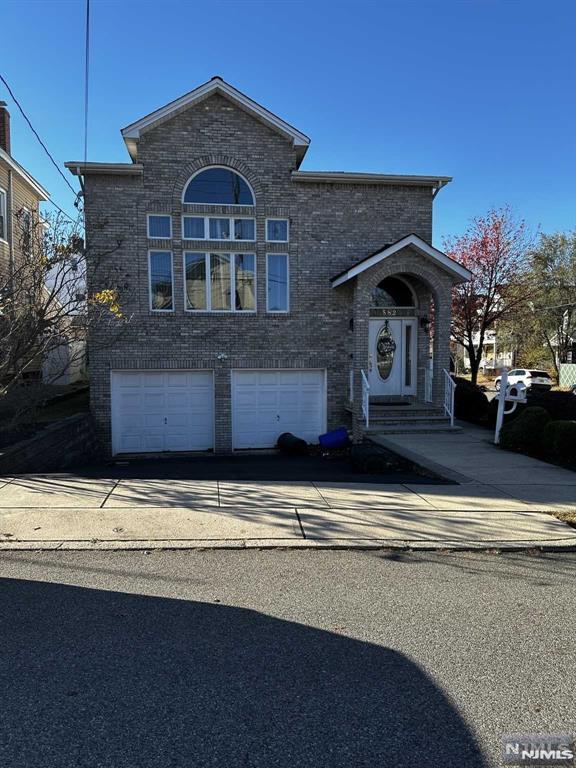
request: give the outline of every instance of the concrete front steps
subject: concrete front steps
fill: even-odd
[[[381,402],[370,402],[370,410],[369,427],[366,434],[393,434],[451,432],[460,431],[460,427],[451,427],[449,418],[442,409],[428,404],[420,404],[416,403],[397,405],[386,404]]]

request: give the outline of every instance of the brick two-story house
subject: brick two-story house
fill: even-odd
[[[328,428],[351,423],[355,437],[385,420],[392,406],[396,417],[442,416],[449,355],[451,290],[454,283],[468,279],[468,271],[431,246],[433,196],[451,179],[439,177],[300,171],[310,138],[217,77],[127,127],[121,131],[132,162],[119,164],[68,162],[67,167],[83,181],[88,251],[110,252],[130,287],[120,299],[129,323],[111,346],[104,343],[107,329],[94,329],[90,343],[91,404],[102,437],[113,453],[209,450],[225,453],[235,449],[272,447],[280,433],[290,431],[311,441]],[[100,268],[91,270],[89,291],[104,288]]]

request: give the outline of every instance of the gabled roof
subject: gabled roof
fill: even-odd
[[[160,121],[183,109],[193,105],[214,94],[219,94],[230,100],[262,122],[291,141],[296,149],[300,164],[310,143],[310,138],[226,82],[221,77],[217,76],[181,97],[127,126],[121,132],[131,157],[136,163],[137,155],[137,147],[141,131],[150,128]]]
[[[45,201],[50,199],[50,195],[48,191],[17,162],[12,156],[7,153],[4,149],[0,148],[0,160],[4,161],[10,168],[14,171],[31,187],[38,197],[39,200]]]
[[[415,234],[409,234],[395,243],[385,246],[332,278],[332,287],[335,288],[349,281],[366,270],[406,247],[410,246],[452,275],[455,283],[465,282],[471,279],[472,275],[470,271],[437,249]]]

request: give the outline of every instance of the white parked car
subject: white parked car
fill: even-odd
[[[540,370],[514,369],[508,372],[508,385],[523,383],[527,389],[549,391],[553,385],[553,382],[549,374],[545,371]],[[495,379],[495,389],[499,392],[501,383],[501,377],[500,376]]]

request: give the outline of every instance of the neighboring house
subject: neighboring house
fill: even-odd
[[[514,361],[514,351],[512,347],[511,340],[508,335],[498,333],[497,328],[485,331],[480,368],[482,372],[489,375],[503,368],[512,366]],[[470,361],[467,350],[458,344],[454,344],[462,366],[466,370],[470,370]],[[473,342],[477,350],[480,340],[480,334],[476,333],[473,338]]]
[[[290,431],[313,442],[327,429],[351,422],[356,440],[366,431],[367,415],[376,425],[383,402],[406,403],[408,408],[394,411],[396,419],[428,400],[427,412],[441,413],[449,364],[451,293],[453,284],[469,279],[471,273],[431,245],[433,199],[450,178],[299,170],[311,140],[304,134],[217,77],[122,130],[131,163],[66,163],[71,172],[81,177],[84,193],[88,252],[115,251],[109,258],[119,265],[132,289],[121,296],[123,312],[132,319],[112,346],[106,346],[107,328],[91,328],[89,342],[92,408],[103,440],[114,453],[208,450],[225,453],[235,449],[272,447],[280,433]],[[97,267],[89,262],[89,292],[104,289],[102,259]],[[434,328],[432,372],[430,379],[430,325]]]
[[[26,259],[25,248],[34,248],[34,232],[36,224],[41,223],[39,207],[40,203],[49,199],[49,193],[11,156],[10,116],[5,102],[0,101],[0,287],[12,285],[12,275],[17,280],[21,279],[21,269]],[[35,360],[27,366],[22,379],[41,379],[46,383],[65,384],[86,379],[85,364],[85,342],[79,333],[74,333],[43,355],[39,354]]]
[[[26,247],[25,232],[26,227],[31,230],[33,221],[39,218],[39,203],[49,199],[49,193],[11,156],[10,123],[10,116],[5,102],[0,101],[0,281],[5,281],[18,267],[23,257],[22,248]]]
[[[0,287],[10,284],[11,276],[16,274],[24,258],[24,248],[29,247],[34,224],[39,218],[39,203],[49,199],[49,193],[11,156],[10,116],[5,102],[0,101]],[[27,368],[24,376],[33,378],[41,376],[42,361],[39,359]]]

